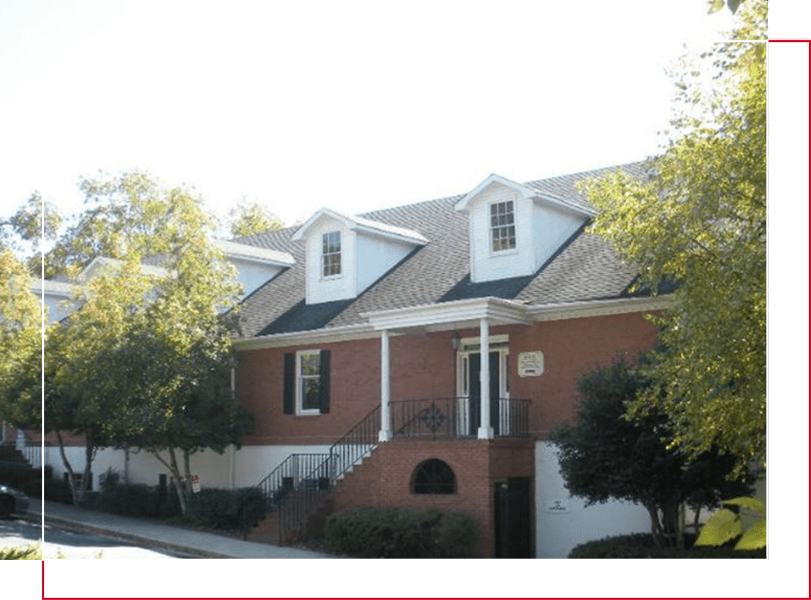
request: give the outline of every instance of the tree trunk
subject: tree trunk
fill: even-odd
[[[148,448],[147,450],[157,458],[169,471],[175,483],[175,487],[179,502],[182,516],[187,514],[187,507],[186,496],[182,478],[180,473],[175,455],[173,449],[168,449],[169,455],[169,463],[160,456],[160,450],[156,448]]]
[[[57,437],[60,454],[64,465],[68,473],[68,480],[70,488],[73,505],[78,505],[79,503],[78,493],[76,489],[74,472],[65,452],[64,445],[60,432],[56,429],[56,437]]]
[[[657,547],[661,547],[663,544],[663,536],[662,525],[659,518],[658,506],[654,504],[644,504],[644,505],[648,512],[651,520],[651,532],[654,543]]]
[[[188,484],[188,480],[181,476],[175,453],[173,448],[169,448],[170,466],[171,471],[176,483],[176,487],[182,515],[186,516],[188,509],[188,499],[189,497],[187,489]]]

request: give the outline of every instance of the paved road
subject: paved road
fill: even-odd
[[[154,550],[134,545],[130,542],[115,539],[111,537],[96,534],[75,532],[64,529],[46,526],[45,531],[45,542],[43,546],[44,558],[175,558],[182,558],[182,555],[164,550]],[[21,519],[0,520],[0,547],[26,545],[40,541],[42,532],[39,524]]]
[[[26,545],[37,542],[41,539],[41,530],[38,524],[17,518],[2,520],[4,519],[0,519],[0,547],[4,547],[12,545]]]

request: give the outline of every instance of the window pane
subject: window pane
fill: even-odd
[[[316,353],[312,354],[303,354],[300,356],[301,372],[302,376],[314,375],[315,376],[319,375],[320,371],[320,354]]]
[[[330,232],[322,235],[322,273],[324,277],[327,277],[341,274],[341,237],[340,232]]]
[[[515,248],[515,231],[514,208],[512,200],[498,203],[492,204],[490,208],[491,212],[491,229],[492,247],[494,252]]]
[[[320,409],[320,377],[307,377],[302,379],[302,410]]]

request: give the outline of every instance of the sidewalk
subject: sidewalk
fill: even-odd
[[[100,534],[154,548],[160,548],[201,558],[335,558],[331,555],[298,549],[244,541],[223,536],[137,519],[88,510],[46,500],[44,504],[46,525]],[[37,499],[32,499],[26,519],[41,523],[42,513],[42,503]],[[44,535],[47,542],[47,528]]]

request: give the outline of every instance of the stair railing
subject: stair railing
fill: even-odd
[[[279,543],[283,543],[293,533],[299,530],[331,491],[337,479],[373,450],[378,442],[380,423],[380,405],[369,411],[365,417],[329,448],[328,453],[292,454],[255,486],[261,490],[267,502],[268,510],[277,513],[279,532]]]

